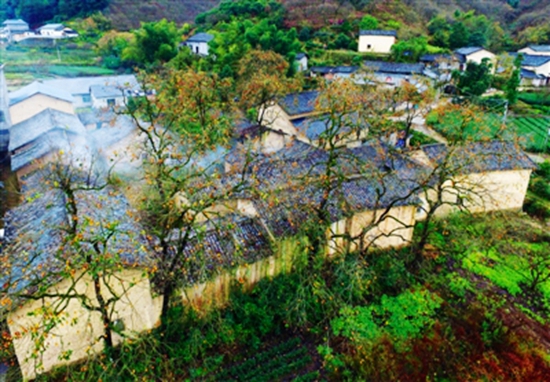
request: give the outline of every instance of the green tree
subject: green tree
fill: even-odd
[[[458,21],[453,24],[451,30],[449,37],[449,46],[452,50],[467,46],[470,40],[470,33],[462,22]]]
[[[377,18],[371,15],[365,15],[361,20],[359,25],[361,29],[366,30],[373,30],[378,28],[379,23]]]
[[[399,41],[391,47],[391,54],[394,61],[399,62],[417,62],[422,55],[427,52],[427,47],[428,45],[426,37],[420,36],[409,40],[403,41]]]
[[[523,54],[518,54],[514,60],[514,68],[509,78],[506,83],[504,88],[508,102],[512,105],[516,103],[518,98],[519,93],[518,89],[520,84],[521,78],[520,74],[521,72],[521,63],[523,59]]]
[[[488,89],[492,82],[492,76],[491,71],[492,65],[488,59],[484,59],[480,64],[473,62],[468,62],[465,72],[454,71],[452,75],[453,79],[456,81],[456,85],[461,94],[468,96],[480,96]]]
[[[167,62],[177,55],[177,44],[180,39],[180,34],[174,22],[168,22],[165,18],[163,20],[156,22],[143,23],[140,29],[133,32],[135,36],[135,42],[123,50],[122,56],[123,60],[133,62],[141,66]]]

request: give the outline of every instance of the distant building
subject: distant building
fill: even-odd
[[[394,30],[360,30],[359,37],[358,52],[368,52],[382,54],[388,54],[391,52],[391,48],[396,41],[397,37],[397,32]]]
[[[533,72],[544,77],[549,78],[550,76],[550,56],[538,55],[532,55],[524,54],[521,64],[522,68]]]
[[[466,47],[455,50],[454,54],[459,63],[459,70],[465,70],[468,62],[474,62],[477,64],[481,64],[484,59],[488,59],[491,64],[493,65],[492,70],[494,73],[496,64],[496,55],[482,47]]]
[[[34,35],[34,32],[29,29],[29,25],[24,21],[20,19],[11,19],[5,20],[2,24],[2,28],[0,28],[0,38],[8,40],[8,42],[15,41],[19,41],[30,36]]]
[[[53,38],[69,38],[78,36],[77,32],[58,23],[59,24],[47,24],[37,29],[38,35],[42,37]]]
[[[90,159],[90,154],[85,137],[86,130],[76,115],[48,108],[30,118],[13,125],[10,132],[9,148],[11,155],[11,164],[12,170],[20,178],[38,169],[41,165],[54,159],[55,155],[61,151],[71,154],[69,160],[74,161],[74,165],[87,164]]]
[[[308,57],[306,53],[301,52],[296,55],[295,60],[296,70],[299,72],[307,71],[308,69]]]
[[[548,83],[548,78],[541,74],[537,74],[535,71],[521,68],[520,75],[520,87],[537,87],[546,86]]]
[[[101,107],[106,107],[112,105],[118,106],[122,104],[124,92],[127,96],[134,95],[140,95],[140,88],[137,80],[134,75],[120,75],[118,76],[83,77],[49,80],[43,81],[43,84],[58,89],[62,89],[71,95],[74,108]],[[92,96],[92,88],[95,92]]]
[[[531,45],[518,51],[518,53],[522,53],[532,55],[546,56],[550,56],[550,45]]]
[[[429,78],[433,79],[437,76],[435,74],[426,69],[425,65],[421,63],[399,63],[379,61],[364,61],[364,67],[373,71],[374,80],[379,83],[388,85],[389,86],[400,86],[405,81],[410,82],[413,78],[413,76],[426,76]]]
[[[206,56],[209,54],[209,50],[208,43],[214,39],[213,35],[206,33],[198,33],[191,37],[186,40],[183,44],[184,45],[190,48],[191,52],[195,54]]]

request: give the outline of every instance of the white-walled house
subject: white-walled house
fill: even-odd
[[[66,27],[62,24],[57,23],[55,24],[47,24],[37,29],[37,32],[40,37],[51,38],[53,39],[58,38],[66,38],[77,37],[78,33],[71,29]]]
[[[307,71],[308,69],[308,57],[306,53],[301,52],[297,54],[296,55],[295,60],[296,70],[299,72]]]
[[[537,74],[542,75],[546,77],[550,77],[550,56],[532,55],[524,54],[522,59],[521,66],[524,69],[529,70]]]
[[[394,30],[360,30],[359,35],[358,52],[368,52],[382,54],[388,54],[391,52],[391,48],[396,41],[397,37],[397,32]]]
[[[481,64],[484,59],[488,59],[491,64],[492,62],[492,68],[493,72],[495,71],[496,61],[496,55],[482,47],[466,47],[455,50],[454,54],[460,65],[459,70],[465,70],[468,62],[473,62],[477,64]]]
[[[191,52],[195,54],[206,56],[209,54],[209,50],[208,43],[214,39],[213,35],[206,33],[198,33],[188,39],[182,44],[190,48]]]
[[[411,153],[414,159],[435,170],[435,176],[430,187],[425,189],[421,198],[426,206],[426,199],[436,201],[439,187],[441,188],[442,199],[445,203],[437,209],[435,216],[445,216],[461,208],[466,209],[471,213],[480,213],[501,210],[521,210],[525,199],[531,173],[536,167],[529,157],[513,142],[491,141],[489,142],[475,142],[453,147],[442,144],[436,144],[423,146],[420,151]],[[423,220],[425,211],[418,211],[417,220]]]
[[[518,53],[533,55],[546,56],[550,56],[550,45],[531,45],[518,51]]]

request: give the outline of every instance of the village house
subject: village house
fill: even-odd
[[[473,62],[477,64],[481,64],[486,58],[492,65],[492,72],[494,73],[496,65],[496,55],[482,47],[463,47],[465,48],[460,48],[454,51],[454,55],[457,60],[459,64],[459,70],[464,71],[466,68],[468,62]]]
[[[412,64],[408,63],[399,63],[379,61],[364,61],[364,67],[368,70],[372,70],[374,81],[378,83],[393,87],[401,86],[403,82],[409,82],[414,83],[414,77],[421,76],[426,77],[432,80],[436,79],[437,75],[430,70],[426,69],[425,65],[421,63],[416,63]]]
[[[197,33],[183,42],[183,45],[189,47],[192,53],[204,56],[208,56],[209,52],[209,48],[208,43],[214,39],[213,35],[206,33]]]
[[[519,50],[518,53],[521,53],[529,55],[550,56],[550,45],[530,45],[527,47]]]
[[[94,107],[106,107],[112,104],[118,106],[123,105],[125,98],[142,94],[137,80],[134,75],[119,75],[116,76],[82,77],[47,80],[42,81],[43,84],[56,89],[61,89],[72,95],[72,102],[75,109]],[[96,100],[93,99],[92,92],[92,88],[97,89]],[[108,97],[103,96],[108,95]]]
[[[367,53],[388,54],[391,52],[391,48],[396,41],[397,37],[397,32],[394,30],[360,30],[359,35],[358,52],[363,53]]]
[[[296,67],[297,72],[303,72],[308,70],[308,56],[306,53],[300,52],[301,53],[297,53],[295,59],[294,63]]]
[[[269,146],[275,148],[284,146],[288,141],[287,137],[291,137],[313,146],[322,147],[328,144],[326,134],[331,128],[331,122],[316,106],[316,101],[319,94],[317,91],[310,91],[285,96],[275,103],[267,107],[264,113],[264,122],[266,130],[264,141],[269,142]],[[339,132],[336,144],[340,146],[358,146],[368,133],[368,127],[360,122],[357,116],[351,114],[346,117],[348,126]]]
[[[532,70],[521,68],[520,73],[520,87],[537,87],[546,86],[549,82],[549,78],[542,74],[539,74]]]
[[[529,157],[513,142],[492,141],[490,142],[475,142],[453,147],[440,144],[421,146],[421,152],[412,153],[412,157],[435,171],[431,186],[424,191],[423,200],[423,205],[427,206],[427,200],[437,200],[437,187],[441,188],[444,203],[436,212],[436,216],[445,216],[460,209],[465,209],[472,213],[478,213],[499,210],[521,210],[526,194],[531,173],[536,167]],[[417,220],[422,220],[426,210],[418,212]],[[444,178],[440,178],[440,174],[446,174]]]
[[[48,108],[33,116],[11,126],[9,148],[11,158],[11,167],[20,179],[26,175],[38,169],[46,163],[53,160],[57,160],[57,156],[61,152],[67,153],[67,163],[77,166],[89,164],[91,157],[89,143],[85,138],[86,130],[76,115],[54,109]]]
[[[9,41],[19,41],[29,36],[35,34],[29,28],[28,23],[20,19],[8,19],[3,22],[0,31],[0,37]]]
[[[37,35],[41,37],[54,38],[69,38],[78,37],[78,33],[71,29],[66,27],[62,24],[57,23],[55,24],[47,24],[37,29]]]
[[[524,54],[522,59],[521,66],[523,72],[522,79],[525,78],[524,83],[532,83],[534,87],[538,85],[541,86],[545,86],[549,84],[550,78],[550,56],[538,55],[534,55]]]
[[[87,308],[84,300],[76,295],[79,293],[89,298],[88,304],[97,305],[91,275],[79,271],[78,255],[63,247],[63,228],[71,218],[68,213],[64,196],[60,191],[41,188],[42,174],[37,174],[25,182],[25,194],[40,192],[40,197],[29,199],[7,214],[6,235],[9,244],[17,247],[16,253],[3,268],[6,272],[0,278],[3,285],[7,285],[14,299],[11,306],[2,306],[2,311],[8,309],[6,321],[13,336],[13,345],[24,380],[31,379],[58,366],[79,360],[102,350],[104,344],[99,338],[104,326],[99,314]],[[116,221],[119,232],[116,239],[109,242],[106,256],[113,255],[120,259],[120,264],[101,276],[101,292],[105,300],[114,297],[114,301],[109,304],[110,316],[126,336],[135,337],[136,333],[151,329],[157,324],[159,303],[153,301],[151,288],[147,273],[147,243],[141,236],[141,229],[131,217],[129,204],[123,196],[110,188],[99,191],[78,191],[75,195],[79,211],[91,220],[105,223]],[[89,250],[94,237],[105,234],[105,225],[83,225],[79,232],[84,250]],[[39,299],[25,298],[26,294],[40,293],[35,287],[39,285],[46,288],[50,296]],[[57,310],[59,314],[53,328],[48,329],[47,311]],[[44,345],[32,335],[33,331],[47,334]],[[115,333],[114,344],[121,343],[122,337]],[[65,272],[66,266],[72,266],[75,272]]]
[[[12,123],[16,124],[25,120],[47,109],[52,109],[61,111],[70,114],[74,114],[73,100],[71,94],[62,88],[49,86],[37,81],[9,93],[9,107]]]

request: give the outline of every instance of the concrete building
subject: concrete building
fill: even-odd
[[[388,54],[391,52],[391,48],[396,41],[397,37],[397,32],[394,30],[360,30],[359,35],[358,52],[368,53],[366,52],[381,54]]]
[[[213,35],[206,33],[198,33],[193,36],[187,39],[182,45],[188,46],[192,53],[205,56],[209,55],[209,50],[208,43],[214,39]]]

